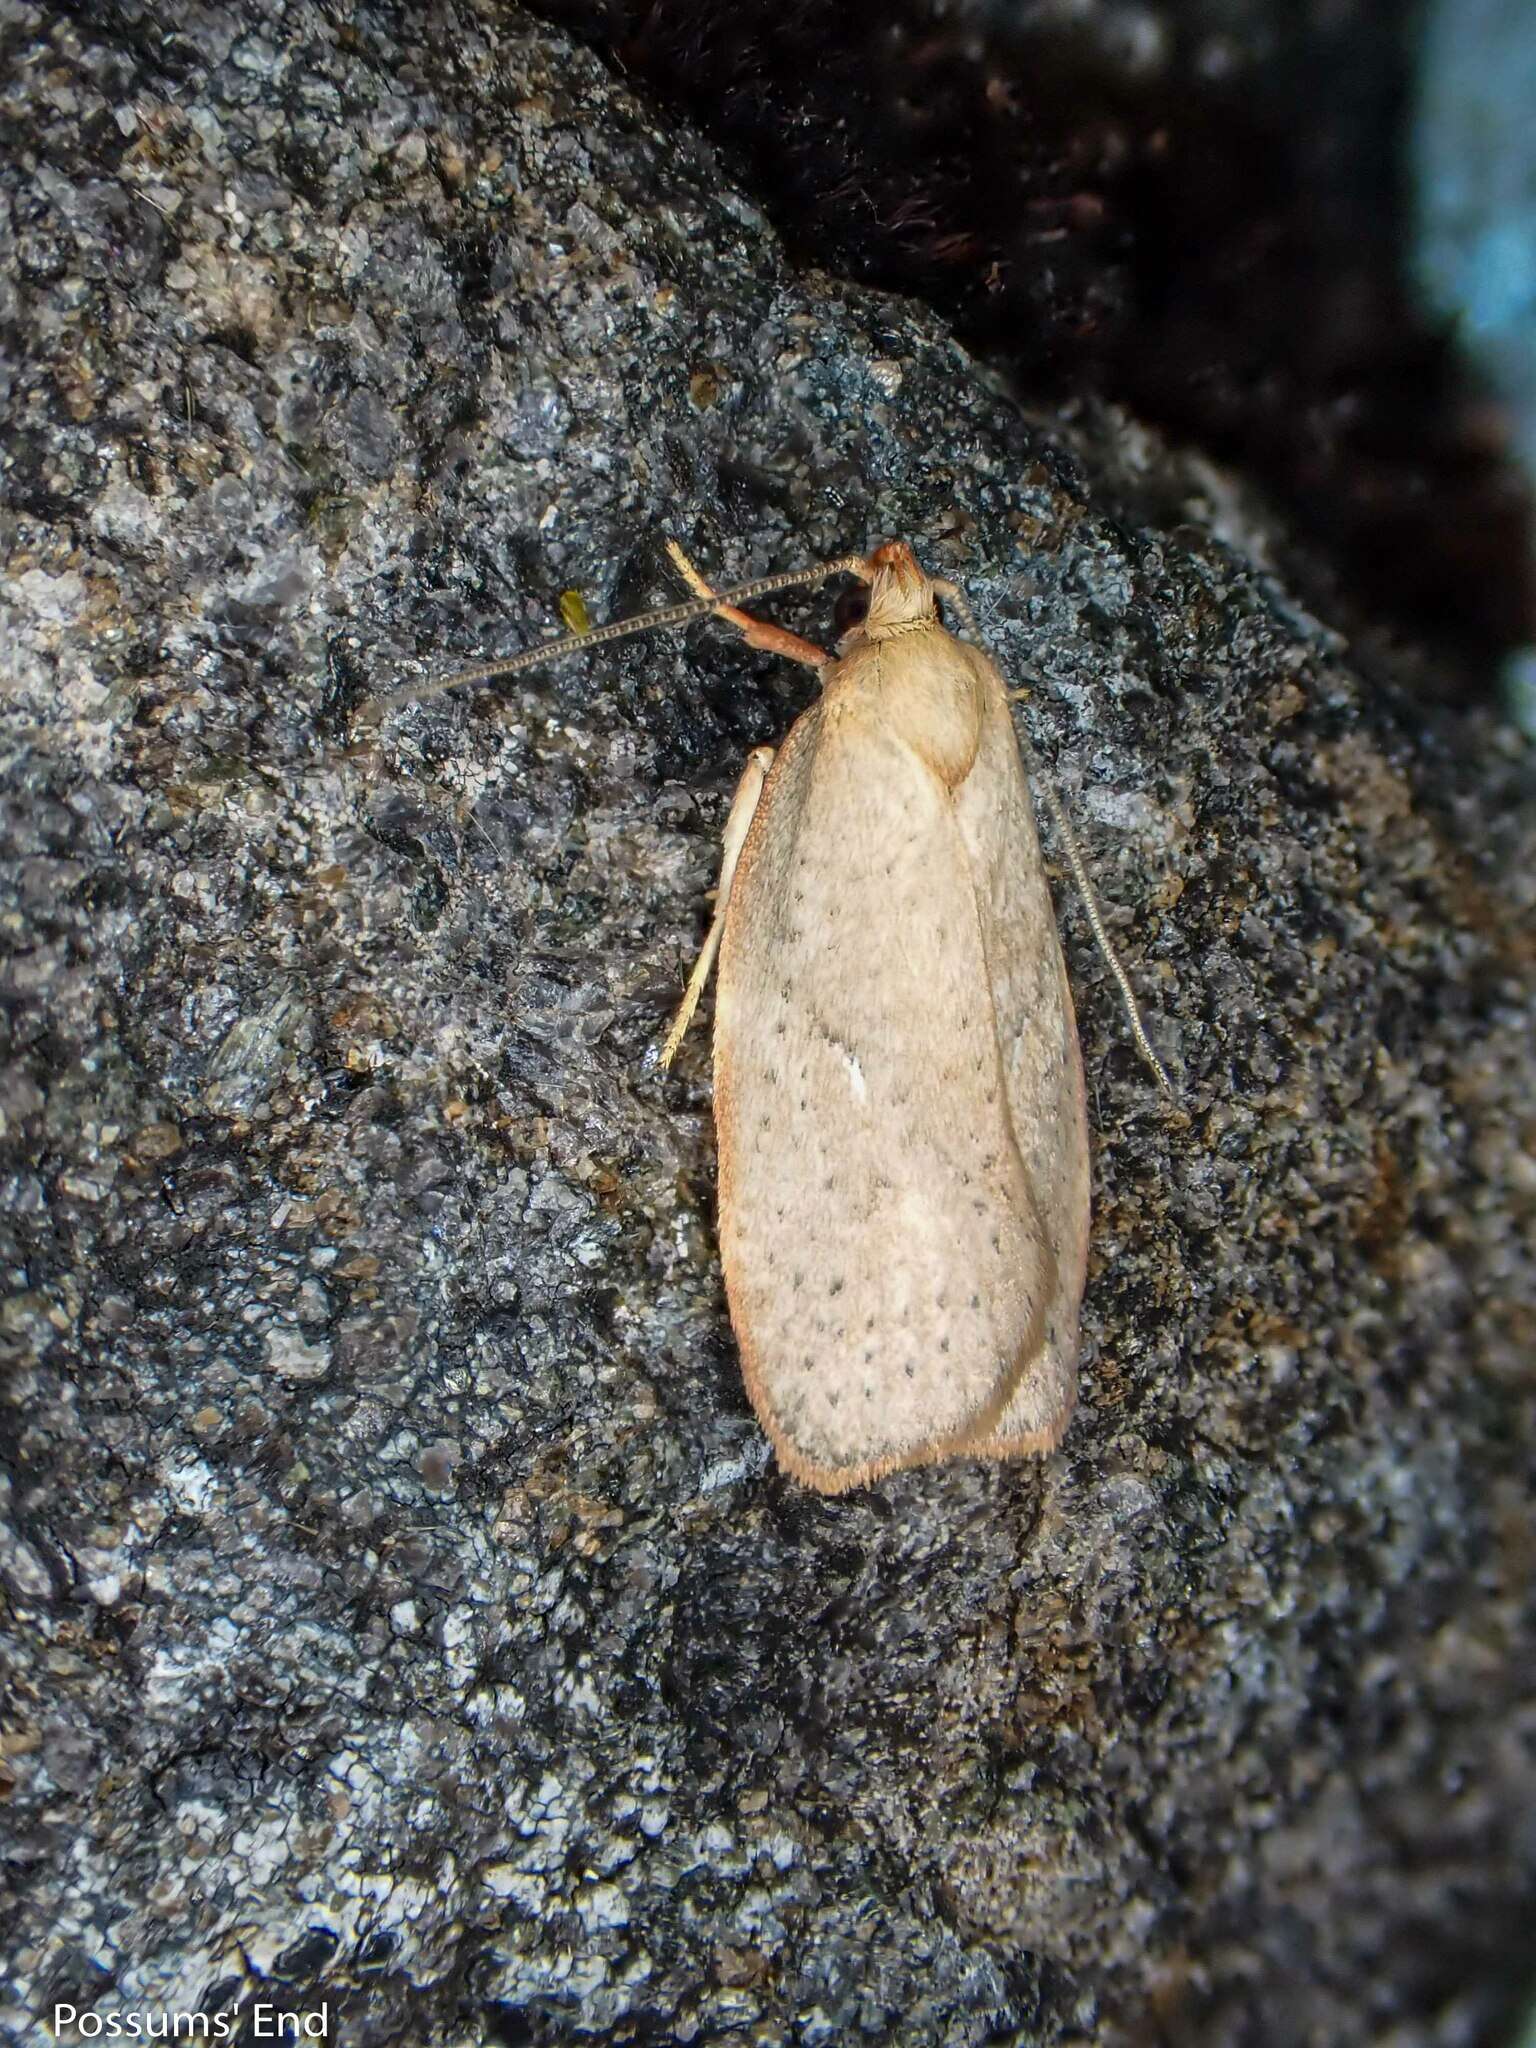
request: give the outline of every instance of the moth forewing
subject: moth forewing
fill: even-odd
[[[971,854],[1013,1134],[1052,1254],[1055,1271],[1039,1351],[1021,1373],[988,1436],[970,1446],[976,1453],[1001,1457],[1047,1452],[1059,1442],[1076,1402],[1079,1314],[1086,1272],[1090,1219],[1090,1169],[1084,1078],[1071,993],[1025,775],[1002,678],[986,657],[972,650],[972,658],[986,670],[990,740],[955,799],[960,826]]]
[[[934,618],[932,588],[904,547],[873,556],[869,613],[774,760],[743,843],[723,917],[714,1038],[722,1264],[749,1395],[785,1467],[814,1486],[836,1492],[892,1469],[958,1454],[1011,1455],[1053,1446],[1071,1414],[1087,1229],[1088,1164],[1082,1078],[1069,992],[1005,687],[985,657],[952,638]]]

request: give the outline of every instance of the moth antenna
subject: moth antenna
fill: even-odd
[[[373,700],[370,708],[379,715],[413,704],[426,702],[453,690],[508,678],[535,666],[626,637],[686,624],[710,615],[714,607],[702,602],[690,602],[645,613],[580,633],[559,636],[502,659],[455,671],[419,686],[409,686]]]
[[[1132,985],[1109,934],[1074,831],[1063,804],[1032,746],[1026,741],[1025,752],[1042,788],[1078,887],[1094,937],[1119,990],[1125,1015],[1136,1043],[1163,1094],[1173,1100],[1175,1092],[1170,1079],[1149,1038]]]
[[[868,581],[869,567],[862,556],[845,555],[810,569],[785,572],[753,580],[701,599],[646,612],[583,632],[556,637],[505,658],[453,672],[420,686],[411,686],[375,699],[369,708],[377,717],[411,704],[429,701],[454,689],[507,679],[531,668],[631,636],[683,626],[715,614],[720,607],[819,583],[839,574],[854,574]]]
[[[1172,1100],[1174,1093],[1172,1083],[1148,1036],[1132,985],[1109,934],[1080,846],[1063,803],[1026,733],[1020,733],[1021,747],[1032,779],[1043,794],[1081,896],[1095,941],[1116,983],[1133,1037],[1160,1090]],[[935,580],[933,587],[953,605],[969,636],[980,645],[985,646],[973,611],[963,593],[951,582]]]
[[[839,574],[849,574],[865,582],[870,582],[872,572],[868,559],[856,554],[843,555],[811,568],[782,572],[717,592],[705,580],[695,565],[676,541],[668,537],[665,543],[667,553],[680,574],[701,601],[713,605],[739,602],[821,582]]]

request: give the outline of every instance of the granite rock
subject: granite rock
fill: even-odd
[[[925,300],[975,349],[1041,399],[1106,398],[1257,480],[1290,514],[1274,528],[1283,575],[1311,609],[1360,637],[1385,621],[1431,653],[1417,680],[1440,697],[1486,695],[1500,657],[1536,639],[1531,490],[1480,365],[1462,356],[1443,311],[1432,312],[1413,282],[1406,168],[1417,136],[1440,130],[1440,161],[1463,149],[1459,177],[1438,208],[1461,275],[1487,282],[1468,193],[1517,183],[1529,89],[1514,20],[1529,15],[1518,0],[1446,4],[1443,33],[1416,0],[885,0],[877,10],[824,0],[537,0],[537,12],[590,37],[677,115],[703,128],[765,207],[794,259]],[[1517,215],[1501,223],[1497,246],[1516,298],[1529,295]],[[1421,72],[1428,120],[1411,120]]]
[[[59,2000],[107,2014],[321,2006],[346,2043],[1113,2041],[1453,2044],[1489,2038],[1512,1992],[1536,1855],[1536,1645],[1529,1510],[1536,1278],[1531,779],[1512,737],[1479,716],[1426,728],[1276,574],[1274,524],[1241,484],[1111,409],[1030,412],[918,306],[793,271],[703,144],[659,122],[590,56],[500,7],[122,4],[70,13],[14,0],[5,21],[3,910],[6,1725],[5,2019],[26,2040]],[[969,588],[1071,807],[1179,1095],[1167,1109],[1137,1061],[1077,903],[1061,894],[1097,1136],[1082,1412],[1050,1462],[912,1473],[828,1502],[776,1473],[740,1388],[714,1253],[706,1038],[665,1078],[650,1057],[702,932],[719,828],[743,753],[784,733],[810,683],[708,626],[369,719],[371,698],[557,630],[567,591],[599,619],[668,598],[665,533],[733,579],[901,534]],[[809,595],[781,615],[825,638],[829,600]]]

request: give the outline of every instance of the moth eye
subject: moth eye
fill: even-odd
[[[862,588],[853,588],[842,593],[836,601],[834,612],[834,626],[836,634],[841,636],[864,622],[868,612],[869,600],[867,591]]]

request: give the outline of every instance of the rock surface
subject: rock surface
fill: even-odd
[[[1496,2037],[1536,1868],[1536,1646],[1529,1511],[1536,1318],[1531,786],[1495,727],[1413,728],[1273,575],[1264,517],[1229,480],[1116,415],[1030,416],[913,306],[794,274],[702,145],[661,129],[590,57],[498,10],[184,5],[173,28],[131,0],[96,16],[14,4],[7,18],[4,842],[5,1578],[9,1639],[6,2017],[25,2040],[57,1999],[114,2013],[327,2006],[346,2043],[1113,2041],[1453,2044]],[[719,825],[744,750],[783,734],[808,685],[709,627],[365,721],[369,694],[558,629],[564,591],[603,618],[672,596],[659,539],[675,532],[724,579],[899,535],[969,587],[1067,795],[1181,1097],[1166,1111],[1136,1061],[1077,904],[1062,898],[1098,1143],[1082,1411],[1045,1466],[940,1468],[823,1501],[776,1474],[741,1392],[715,1261],[705,1035],[668,1079],[647,1062],[702,930]],[[825,638],[825,595],[781,612]]]
[[[1521,164],[1531,87],[1512,26],[1496,48],[1497,13],[1528,19],[1522,0],[1447,0],[1439,36],[1416,0],[884,0],[877,11],[830,0],[537,0],[537,11],[596,40],[635,80],[724,149],[800,261],[925,300],[973,347],[1040,397],[1107,399],[1245,473],[1290,508],[1293,539],[1276,560],[1313,611],[1367,632],[1385,620],[1435,652],[1418,679],[1440,696],[1487,694],[1497,658],[1536,639],[1531,476],[1517,465],[1484,375],[1457,351],[1475,340],[1480,306],[1454,338],[1411,285],[1405,175],[1421,61],[1426,101],[1449,98],[1478,69],[1495,71],[1510,133],[1501,135],[1492,104],[1458,123],[1472,154],[1439,204],[1464,271],[1469,247],[1467,189]],[[1511,295],[1529,305],[1532,269],[1506,219],[1496,247]]]

